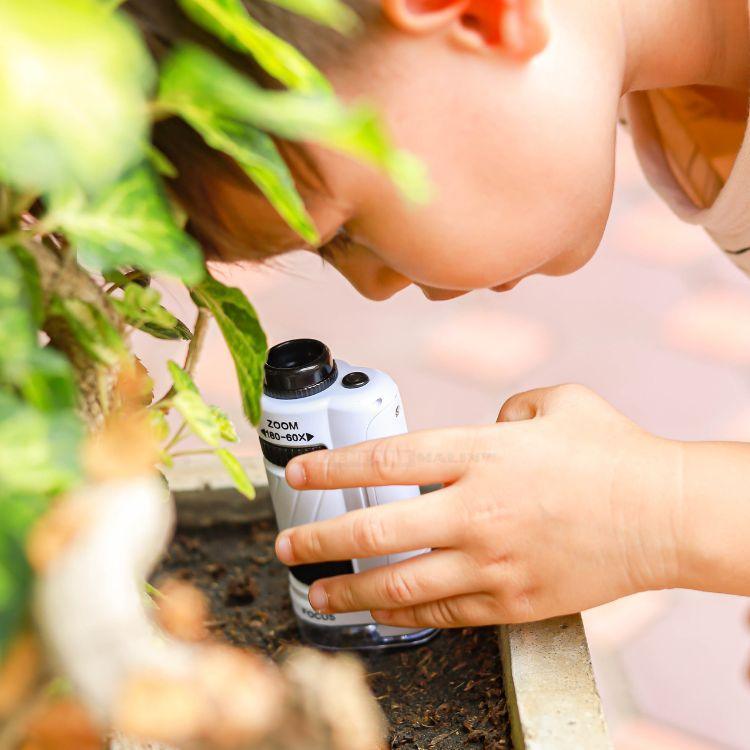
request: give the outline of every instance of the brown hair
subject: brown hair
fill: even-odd
[[[154,130],[154,142],[178,169],[178,176],[170,181],[170,188],[189,216],[187,228],[203,246],[207,255],[228,259],[267,257],[270,253],[302,246],[304,242],[277,222],[268,222],[276,228],[262,232],[243,215],[242,207],[253,201],[271,217],[276,214],[239,166],[229,157],[210,148],[194,130],[180,120],[170,119],[156,123]],[[179,9],[175,0],[129,0],[123,6],[139,26],[154,54],[159,58],[178,41],[194,41],[210,49],[260,86],[271,89],[279,84],[249,58],[232,51],[191,22]],[[248,12],[269,30],[294,46],[324,71],[352,53],[357,43],[356,37],[347,37],[263,0],[242,0]],[[299,144],[279,142],[278,146],[292,169],[302,196],[328,193],[326,187],[311,159]],[[363,28],[373,27],[380,18],[379,4],[373,0],[341,0],[359,15]]]

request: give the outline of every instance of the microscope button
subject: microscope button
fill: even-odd
[[[351,372],[342,378],[342,385],[346,388],[358,388],[364,386],[369,382],[369,378],[365,373],[356,371],[355,372]]]

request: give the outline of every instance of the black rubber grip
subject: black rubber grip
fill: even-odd
[[[289,567],[289,570],[294,577],[302,583],[306,585],[311,585],[317,580],[342,575],[352,574],[354,572],[351,560],[333,561],[299,565]]]
[[[265,458],[272,463],[281,467],[285,467],[292,458],[299,455],[320,450],[324,450],[328,447],[322,444],[287,446],[274,444],[260,437],[261,448]]]

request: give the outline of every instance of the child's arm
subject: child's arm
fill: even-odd
[[[743,595],[750,595],[750,445],[739,443],[705,443],[682,443],[683,465],[680,510],[683,516],[681,537],[677,541],[682,558],[680,564],[681,576],[676,585],[687,588]]]
[[[750,575],[747,551],[750,540],[750,447],[736,444],[685,444],[648,435],[583,386],[564,386],[517,395],[505,403],[496,426],[420,432],[331,451],[314,452],[297,458],[287,466],[287,480],[297,488],[332,488],[373,485],[446,483],[445,489],[413,500],[347,514],[336,519],[287,530],[276,540],[279,559],[290,564],[373,556],[431,547],[433,552],[394,565],[316,582],[310,592],[311,605],[322,611],[374,610],[378,621],[401,626],[451,626],[527,621],[585,609],[640,590],[681,587],[750,594]]]

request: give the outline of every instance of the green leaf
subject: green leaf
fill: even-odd
[[[67,490],[82,477],[79,460],[79,448],[83,435],[81,424],[72,410],[46,413],[31,407],[8,393],[0,392],[0,497],[7,493],[54,495]]]
[[[149,144],[148,151],[148,156],[152,166],[159,174],[169,178],[174,178],[178,176],[178,171],[175,165],[168,159],[166,155],[152,144]]]
[[[39,347],[37,328],[41,323],[44,313],[37,269],[33,259],[24,248],[15,246],[7,250],[0,250],[0,381],[16,387],[31,405],[45,411],[50,411],[73,408],[75,400],[75,389],[72,371],[66,359],[56,351]]]
[[[170,373],[177,393],[171,401],[184,418],[192,432],[205,442],[213,447],[217,447],[221,440],[236,442],[237,436],[234,427],[226,414],[218,407],[206,404],[199,392],[191,376],[175,362],[170,360],[167,364]]]
[[[0,526],[0,663],[4,657],[7,646],[20,627],[27,612],[32,578],[31,570],[25,555],[24,537],[19,534],[11,534],[4,521]],[[0,497],[0,512],[4,517],[8,510],[7,503]]]
[[[214,452],[225,467],[237,490],[249,500],[254,500],[256,495],[255,490],[246,472],[236,457],[231,453],[224,449],[219,449]]]
[[[192,333],[188,327],[180,320],[176,318],[176,324],[172,327],[165,328],[153,323],[144,323],[139,329],[157,339],[166,340],[180,340],[189,341],[192,337]]]
[[[69,189],[52,194],[50,202],[50,215],[45,219],[68,235],[84,263],[105,271],[124,266],[134,266],[146,272],[159,272],[179,277],[188,284],[193,284],[203,279],[204,271],[202,251],[196,242],[176,225],[160,181],[151,168],[143,163],[127,173],[88,204],[80,191]]]
[[[177,0],[186,14],[196,23],[216,36],[233,49],[251,55],[267,72],[289,88],[306,91],[330,91],[330,85],[322,74],[298,50],[263,27],[249,14],[241,0]]]
[[[174,460],[171,455],[163,451],[159,455],[159,462],[167,468],[172,468],[174,465]]]
[[[27,369],[29,360],[38,345],[36,323],[34,319],[34,300],[27,284],[24,268],[13,253],[6,249],[0,248],[0,377],[15,383]]]
[[[44,192],[74,182],[93,192],[114,180],[130,165],[141,158],[149,124],[147,98],[154,79],[154,65],[139,35],[123,16],[106,12],[96,0],[34,0],[30,2],[0,1],[0,180],[24,192]]]
[[[72,334],[81,348],[95,361],[107,366],[115,365],[122,359],[126,352],[126,346],[119,332],[103,313],[92,304],[73,298],[64,299],[57,296],[52,299],[50,306],[50,314],[64,319],[68,325]]]
[[[121,288],[125,286],[129,283],[133,283],[143,287],[149,287],[151,283],[151,277],[147,274],[134,269],[127,275],[118,269],[107,269],[102,274],[103,278],[108,282],[114,285]]]
[[[168,370],[172,378],[175,389],[178,393],[183,392],[191,392],[199,394],[199,390],[189,373],[178,365],[175,361],[169,360],[167,363]]]
[[[257,424],[260,417],[260,399],[262,387],[263,369],[266,357],[267,345],[266,337],[261,327],[254,309],[243,293],[239,289],[225,286],[209,275],[204,282],[193,288],[192,295],[196,304],[209,310],[215,317],[235,363],[242,400],[244,412],[253,424]]]
[[[215,447],[219,445],[221,438],[221,430],[210,408],[199,394],[192,391],[184,390],[177,393],[172,400],[173,405],[180,413],[190,429],[194,434],[210,446]]]
[[[166,441],[169,436],[169,425],[163,410],[156,408],[152,408],[147,411],[149,425],[153,432],[156,439],[159,443]]]
[[[35,265],[23,248],[0,249],[0,382],[0,413],[0,655],[24,618],[31,576],[24,552],[25,535],[32,521],[42,510],[47,498],[66,490],[80,478],[78,454],[82,431],[72,407],[75,397],[71,370],[66,360],[56,352],[40,348],[37,333],[37,326],[41,320],[41,299]],[[7,385],[14,386],[24,400],[14,395]]]
[[[170,312],[160,304],[161,296],[157,290],[149,287],[143,287],[136,283],[127,283],[122,287],[124,292],[122,298],[112,297],[111,303],[128,324],[157,338],[168,340],[190,340],[192,335],[189,329]]]
[[[39,327],[43,324],[44,314],[43,296],[39,274],[35,260],[28,250],[20,245],[12,245],[10,250],[20,267],[25,289],[27,302],[35,326]]]
[[[42,495],[21,493],[0,489],[0,574],[0,664],[3,660],[5,649],[28,615],[28,608],[32,582],[32,573],[25,554],[26,540],[33,523],[49,506],[51,498]]]
[[[23,378],[19,379],[18,388],[28,404],[41,410],[49,412],[64,410],[72,410],[76,404],[76,387],[73,372],[69,362],[61,353],[49,347],[35,350],[28,362],[28,367]]]
[[[339,0],[268,0],[273,4],[310,19],[320,24],[334,29],[343,34],[348,34],[355,30],[360,24],[360,20],[357,14],[348,6]]]
[[[423,165],[418,159],[394,146],[374,109],[363,103],[348,108],[330,94],[309,95],[296,92],[264,90],[210,53],[194,45],[180,45],[167,59],[162,68],[159,100],[162,107],[182,117],[194,112],[212,112],[214,118],[249,125],[272,133],[284,139],[316,142],[356,158],[385,172],[408,198],[416,202],[429,200],[431,190]]]
[[[199,103],[183,108],[180,113],[191,126],[202,135],[208,145],[231,156],[259,188],[271,204],[292,229],[310,243],[315,243],[320,239],[317,230],[296,187],[290,171],[270,136],[250,125],[217,116],[207,109],[201,109]]]
[[[222,439],[228,442],[238,442],[238,437],[234,425],[226,414],[222,410],[215,406],[211,406],[210,408],[219,427]]]

